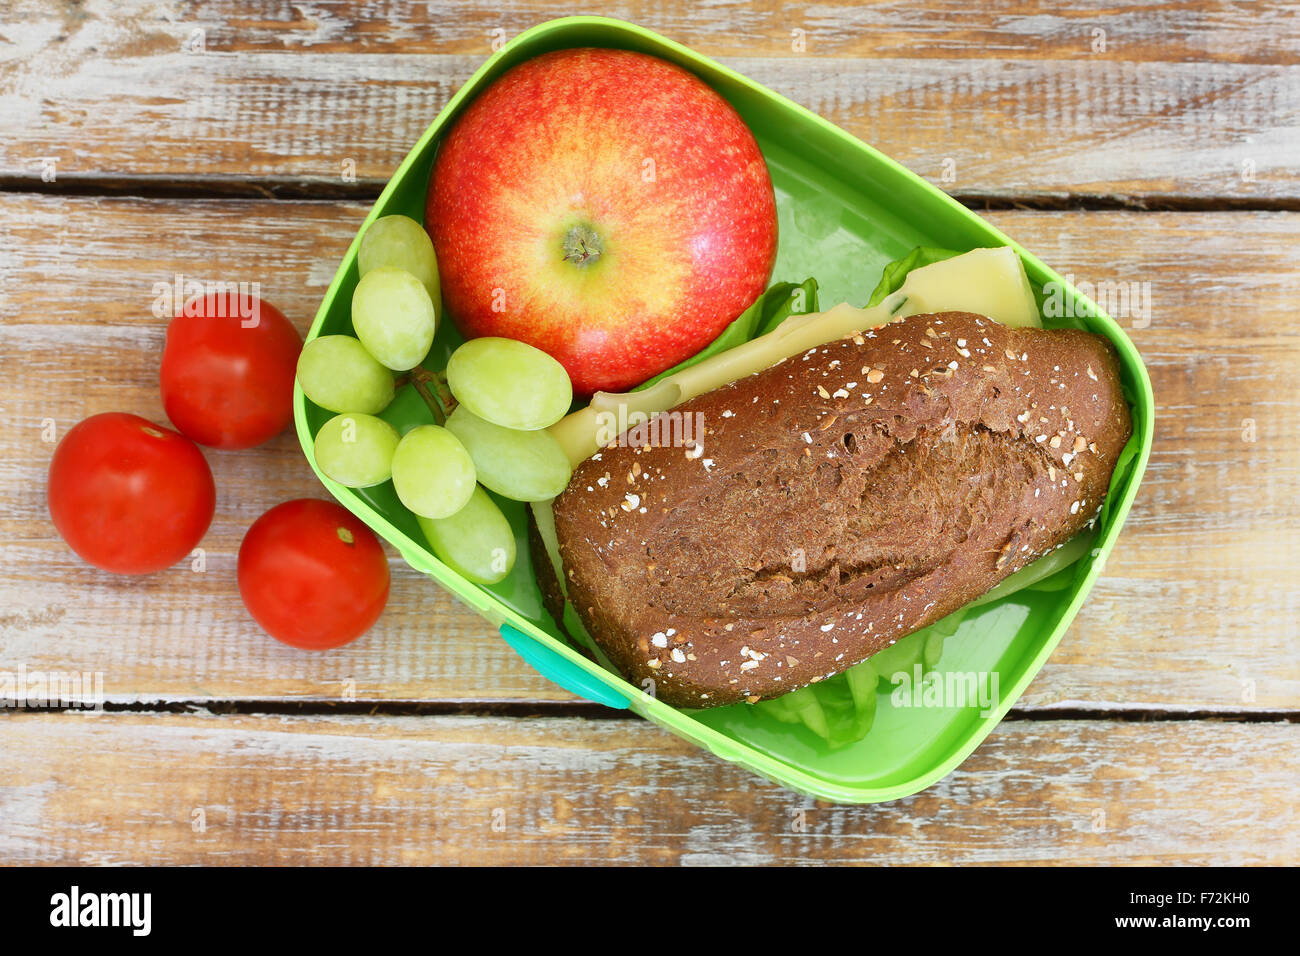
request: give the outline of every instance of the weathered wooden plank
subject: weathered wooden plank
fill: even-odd
[[[352,647],[317,656],[282,647],[261,635],[240,605],[233,583],[235,555],[243,532],[261,511],[289,497],[324,494],[289,434],[254,452],[208,452],[218,484],[218,516],[205,540],[206,572],[183,565],[144,580],[116,578],[84,566],[56,539],[44,509],[43,484],[53,445],[42,441],[42,424],[51,419],[58,434],[89,413],[126,409],[163,421],[155,379],[165,323],[150,313],[154,283],[181,273],[202,280],[262,280],[264,293],[305,329],[365,207],[354,203],[75,199],[9,195],[0,199],[0,401],[0,487],[6,560],[0,570],[0,667],[102,671],[109,699],[126,701],[294,698],[412,700],[557,700],[569,696],[528,670],[484,623],[393,558],[394,588],[388,611],[372,633]],[[1021,703],[1025,709],[1084,707],[1222,711],[1295,709],[1300,703],[1300,594],[1294,581],[1300,510],[1300,393],[1295,375],[1300,349],[1292,318],[1300,286],[1300,216],[1286,213],[1150,214],[1107,212],[1042,213],[1003,211],[988,217],[1062,271],[1093,282],[1146,282],[1150,312],[1122,318],[1148,360],[1159,406],[1155,455],[1121,543],[1075,625]]]
[[[1149,201],[1289,202],[1299,198],[1300,29],[1281,0],[1258,4],[1198,3],[1170,9],[1143,4],[1091,4],[1071,13],[1049,12],[1019,0],[986,11],[948,0],[939,12],[898,2],[786,9],[772,1],[758,6],[628,3],[610,10],[682,40],[818,112],[949,190],[967,197],[1118,197]],[[262,187],[333,191],[378,188],[448,99],[488,54],[497,29],[509,37],[550,14],[533,0],[516,0],[486,14],[448,5],[308,3],[142,5],[102,2],[75,5],[61,20],[31,0],[7,16],[0,31],[0,111],[11,131],[0,150],[0,182],[38,185],[50,157],[59,182],[183,180],[217,189],[254,180]],[[1093,53],[1094,29],[1107,31],[1107,50]],[[794,30],[805,30],[803,53],[791,49]]]
[[[1285,0],[1194,0],[1173,5],[1143,0],[1079,0],[1068,7],[1046,7],[1033,0],[993,0],[975,7],[957,0],[929,0],[923,6],[901,0],[829,0],[823,3],[784,3],[779,0],[719,0],[705,5],[681,0],[607,0],[600,15],[637,23],[713,55],[797,56],[807,54],[870,58],[1069,58],[1084,55],[1102,60],[1143,60],[1299,63],[1293,12]],[[11,55],[40,43],[68,43],[93,20],[100,36],[125,49],[196,47],[239,52],[297,50],[315,53],[451,53],[481,55],[530,26],[570,13],[545,0],[503,0],[489,5],[379,0],[182,0],[159,4],[137,0],[115,3],[93,0],[54,8],[42,0],[8,0],[3,13]]]
[[[895,803],[857,807],[822,804],[791,794],[639,720],[311,717],[113,715],[12,715],[3,721],[4,780],[0,781],[0,860],[6,864],[592,864],[951,863],[1296,864],[1300,850],[1300,820],[1293,795],[1300,780],[1300,727],[1287,723],[1024,721],[1005,723],[952,775],[922,793]]]

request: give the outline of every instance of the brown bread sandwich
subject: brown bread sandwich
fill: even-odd
[[[1060,546],[1095,518],[1131,429],[1114,348],[1102,337],[1085,331],[1006,327],[975,313],[944,312],[914,316],[827,343],[692,399],[675,410],[703,422],[703,433],[684,448],[665,432],[644,443],[613,443],[581,463],[552,509],[567,598],[597,645],[632,684],[652,679],[657,697],[677,707],[707,707],[772,698],[835,675],[977,598],[1019,568]],[[559,618],[565,601],[545,548],[534,532],[533,557],[548,608]]]

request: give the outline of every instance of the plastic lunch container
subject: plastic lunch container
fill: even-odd
[[[838,803],[867,803],[896,799],[923,789],[955,769],[1004,717],[1049,656],[1086,597],[1121,529],[1151,451],[1154,397],[1139,354],[1118,324],[1020,246],[919,177],[818,116],[709,59],[643,28],[609,18],[575,17],[547,22],[527,30],[492,55],[445,107],[398,168],[361,228],[380,216],[401,212],[422,222],[428,176],[441,133],[475,95],[511,66],[550,50],[586,46],[628,48],[671,60],[699,76],[732,104],[751,128],[766,158],[778,200],[780,240],[773,281],[818,279],[823,308],[841,301],[864,304],[886,264],[920,244],[957,250],[1010,244],[1021,257],[1038,292],[1049,281],[1066,291],[1068,319],[1046,319],[1046,325],[1084,327],[1107,337],[1117,347],[1134,420],[1133,457],[1126,475],[1115,482],[1096,542],[1067,588],[1053,591],[1021,591],[971,612],[945,646],[937,671],[996,672],[999,695],[992,707],[893,707],[887,687],[880,692],[874,725],[863,741],[834,751],[803,727],[777,722],[742,705],[688,714],[654,699],[571,648],[543,607],[526,544],[526,505],[496,498],[516,531],[519,559],[508,579],[486,588],[465,580],[435,558],[412,516],[399,503],[390,483],[363,490],[345,488],[317,473],[332,495],[396,548],[411,566],[438,581],[497,627],[505,641],[539,672],[570,692],[613,708],[627,708],[709,751],[795,791]],[[335,274],[307,338],[351,332],[350,301],[356,283],[359,232]],[[295,388],[295,421],[302,445],[314,467],[313,434],[332,415],[312,404]],[[418,396],[408,387],[382,415],[400,429],[430,420]],[[451,321],[444,321],[425,365],[440,370],[460,339]]]

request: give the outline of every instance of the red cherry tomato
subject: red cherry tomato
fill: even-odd
[[[79,556],[91,564],[116,573],[143,574],[166,568],[192,552],[206,531],[214,513],[215,491],[211,472],[200,450],[186,437],[135,415],[123,413],[104,413],[87,418],[68,431],[55,450],[49,473],[48,506],[57,531]]]
[[[302,347],[301,335],[279,310],[253,296],[231,291],[191,300],[169,326],[161,365],[160,382],[165,412],[178,429],[197,443],[220,448],[245,448],[263,443],[281,432],[293,418],[292,395],[297,360]]]
[[[238,583],[245,605],[260,625],[272,636],[297,648],[322,649],[343,645],[362,635],[378,619],[386,604],[390,583],[387,559],[376,537],[360,520],[336,503],[312,499],[299,499],[280,504],[261,516],[245,534],[238,556]]]

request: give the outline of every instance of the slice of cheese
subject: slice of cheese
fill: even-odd
[[[597,392],[588,405],[552,425],[549,430],[565,450],[575,467],[628,427],[704,393],[723,386],[840,337],[876,327],[910,315],[933,312],[964,311],[987,316],[1006,326],[1041,326],[1038,309],[1022,263],[1013,248],[979,249],[916,269],[907,275],[902,287],[875,306],[861,309],[843,303],[823,312],[790,316],[772,331],[668,376],[647,389],[626,393]]]
[[[963,311],[985,315],[1004,325],[1014,327],[1042,327],[1039,311],[1021,260],[1011,247],[979,249],[916,269],[907,275],[901,290],[907,297],[906,303],[896,315],[903,316],[934,312]]]

